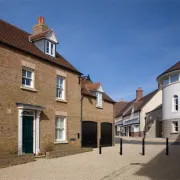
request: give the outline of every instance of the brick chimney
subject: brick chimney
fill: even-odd
[[[136,91],[136,100],[138,100],[142,98],[143,96],[143,91],[139,86],[138,89]]]
[[[47,30],[48,30],[48,26],[46,25],[43,17],[39,16],[38,17],[38,24],[34,25],[33,28],[33,35],[41,33]]]

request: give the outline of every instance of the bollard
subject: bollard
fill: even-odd
[[[122,138],[120,138],[120,155],[124,154],[123,153],[122,148]]]
[[[99,154],[101,154],[101,148],[102,150],[101,143],[101,137],[99,140]]]
[[[145,141],[143,137],[142,142],[142,155],[145,155]]]
[[[166,156],[170,155],[169,154],[169,145],[168,138],[166,138]]]

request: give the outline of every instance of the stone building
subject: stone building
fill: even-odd
[[[162,104],[160,105],[151,111],[146,113],[145,125],[145,129],[146,133],[145,135],[148,139],[148,137],[153,138],[162,137]]]
[[[79,136],[80,130],[80,108],[81,88],[78,82],[78,77],[82,74],[75,68],[56,51],[56,46],[58,46],[58,41],[53,30],[49,29],[45,23],[43,17],[38,17],[38,24],[33,27],[33,33],[30,34],[0,19],[0,94],[1,92],[0,101],[0,152],[13,152],[18,151],[19,154],[24,153],[32,153],[36,154],[54,149],[79,148],[80,146],[80,140]]]
[[[115,102],[106,94],[100,82],[94,83],[91,80],[89,76],[86,78],[82,78],[81,82],[82,92],[82,97],[81,101],[82,109],[82,145],[85,147],[96,147],[98,146],[100,142],[100,137],[101,139],[101,145],[104,146],[110,146],[114,145],[114,106]]]

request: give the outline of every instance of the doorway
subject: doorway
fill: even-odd
[[[23,116],[23,131],[22,138],[23,136],[22,140],[23,152],[26,153],[33,153],[33,117],[31,116]]]

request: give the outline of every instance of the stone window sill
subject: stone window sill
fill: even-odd
[[[96,106],[96,108],[100,109],[104,109],[103,108],[102,106]]]
[[[169,134],[180,134],[177,132],[172,132]]]
[[[55,141],[54,144],[68,144],[68,141]]]
[[[25,90],[33,92],[37,92],[38,91],[34,88],[32,88],[24,86],[19,87],[23,90]]]
[[[67,103],[67,100],[56,98],[56,101],[59,102]]]

